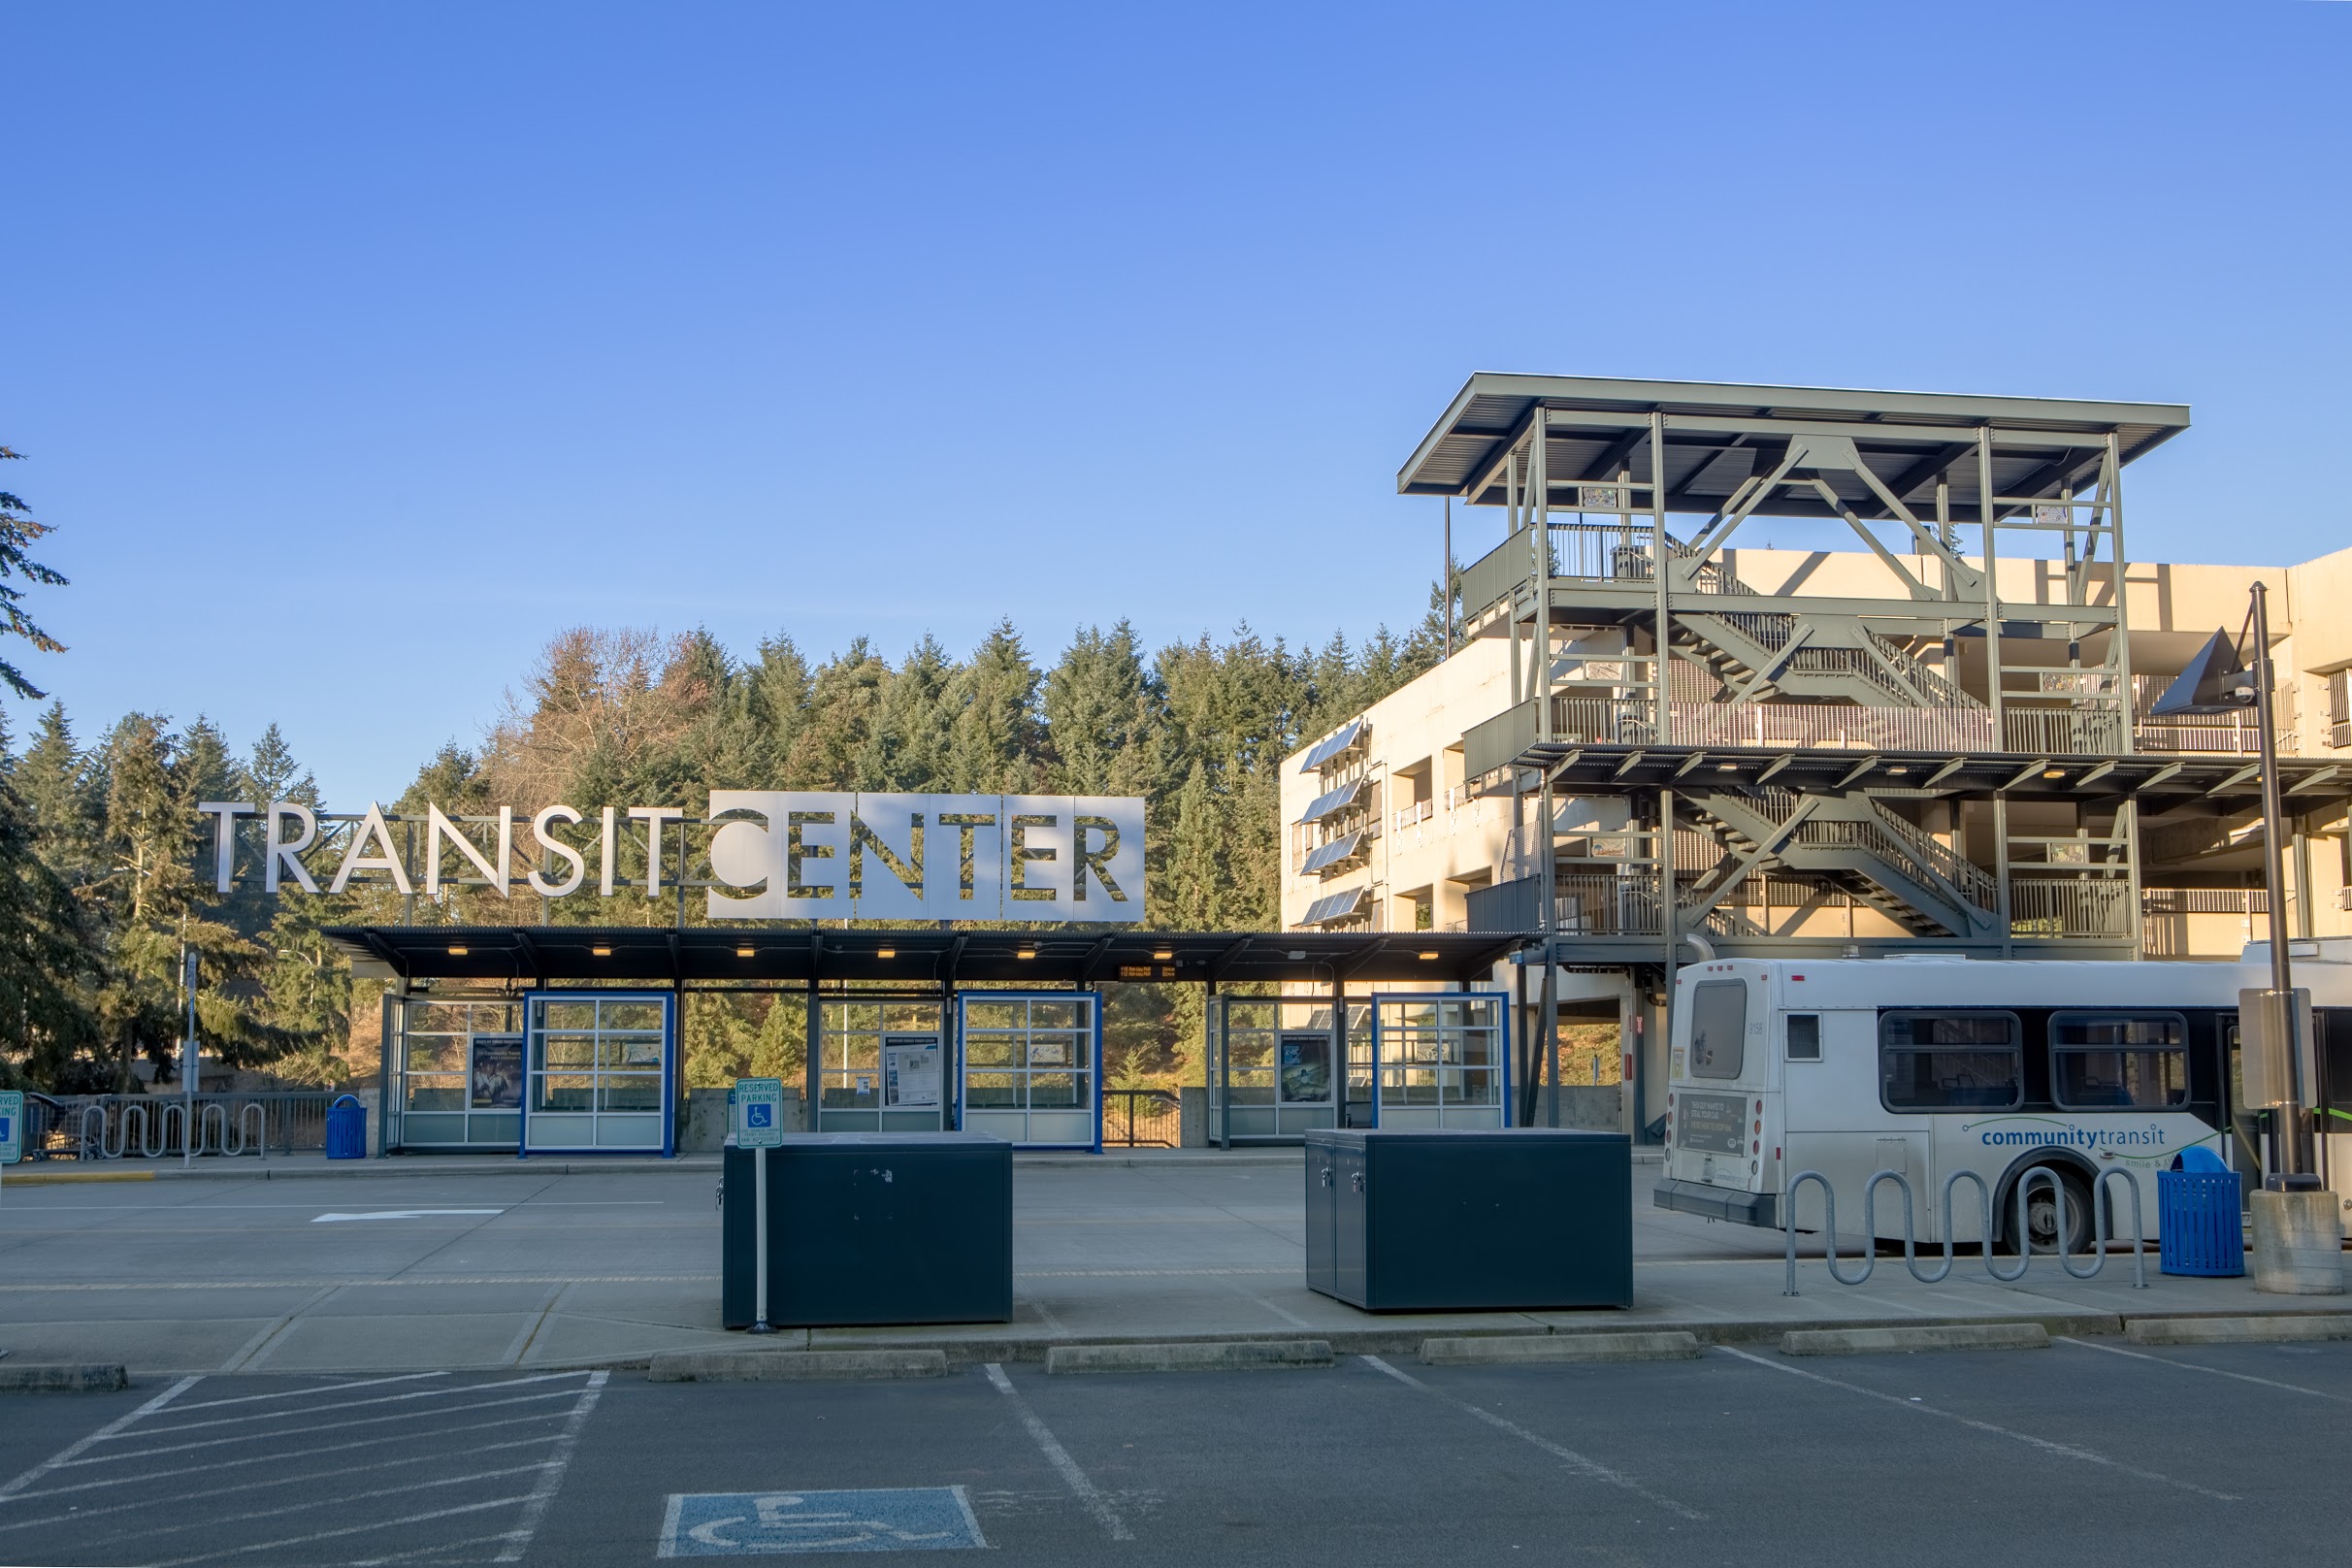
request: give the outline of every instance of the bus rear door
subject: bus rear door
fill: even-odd
[[[1672,1038],[1667,1155],[1659,1204],[1681,1211],[1772,1226],[1780,1222],[1769,1196],[1767,1145],[1777,1135],[1771,1052],[1768,1045],[1769,1005],[1761,964],[1722,962],[1686,968],[1680,977]]]

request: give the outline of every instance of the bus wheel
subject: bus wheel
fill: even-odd
[[[2054,1172],[2066,1194],[2064,1251],[2071,1256],[2087,1253],[2094,1244],[2095,1234],[2090,1189],[2077,1174],[2057,1167],[2042,1166]],[[2059,1202],[2049,1181],[2036,1177],[2026,1202],[2026,1223],[2033,1254],[2048,1254],[2058,1249]],[[2004,1211],[2005,1252],[2016,1254],[2014,1190]]]

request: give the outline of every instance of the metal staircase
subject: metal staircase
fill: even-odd
[[[1693,791],[1685,798],[1689,809],[1727,848],[1731,857],[1714,879],[1715,892],[1758,868],[1777,868],[1846,892],[1880,910],[1914,935],[1981,937],[1998,929],[1998,896],[1992,876],[1862,795],[1808,795],[1765,786]]]
[[[1983,708],[1982,702],[1850,615],[1727,609],[1711,612],[1684,610],[1674,621],[1670,640],[1677,651],[1711,670],[1723,685],[1722,701],[1748,703],[1778,697],[1848,702],[1866,706]],[[1692,580],[1704,593],[1731,598],[1755,597],[1754,589],[1711,561],[1698,567]],[[1669,551],[1686,559],[1695,551],[1668,535]],[[1648,552],[1639,552],[1645,567],[1638,574],[1648,576]]]
[[[1844,702],[1866,706],[1891,707],[1983,708],[1983,703],[1851,616],[1729,611],[1718,613],[1684,612],[1674,622],[1672,639],[1675,650],[1710,670],[1723,684],[1723,702],[1751,702],[1779,698]]]

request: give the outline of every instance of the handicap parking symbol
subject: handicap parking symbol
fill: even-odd
[[[831,1552],[887,1552],[988,1547],[962,1486],[670,1495],[659,1550],[662,1558]]]
[[[745,1105],[745,1114],[746,1124],[752,1127],[764,1128],[773,1125],[773,1106],[764,1102],[756,1102]]]

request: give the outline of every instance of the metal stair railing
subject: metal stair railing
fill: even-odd
[[[1881,1182],[1894,1181],[1903,1195],[1903,1241],[1906,1269],[1918,1283],[1934,1285],[1950,1276],[1956,1254],[1952,1192],[1963,1179],[1976,1184],[1979,1199],[1979,1246],[1987,1273],[1999,1283],[2015,1283],[2027,1274],[2033,1256],[2027,1198],[2038,1178],[2051,1183],[2056,1202],[2055,1247],[2062,1269],[2072,1278],[2088,1281],[2102,1272],[2110,1237],[2101,1194],[2108,1178],[2124,1178],[2132,1195],[2134,1289],[2147,1290],[2142,1198],[2138,1174],[2118,1166],[2100,1171],[2090,1190],[2094,1243],[2088,1269],[2077,1269],[2065,1250],[2069,1200],[2065,1183],[2051,1166],[2040,1165],[2027,1169],[2014,1190],[2019,1256],[2015,1268],[2005,1272],[1994,1260],[1993,1204],[1989,1187],[1979,1173],[1965,1168],[1948,1175],[1942,1189],[1943,1265],[1933,1275],[1920,1272],[1911,1186],[1905,1174],[1881,1167],[1865,1184],[1859,1271],[1849,1278],[1839,1267],[1834,1188],[1820,1171],[1805,1170],[1793,1177],[1785,1190],[1785,1296],[1798,1296],[1796,1195],[1808,1180],[1819,1185],[1824,1197],[1823,1234],[1827,1271],[1835,1282],[1856,1288],[1870,1280],[1877,1260],[1876,1192]]]
[[[1926,866],[1961,892],[1976,906],[1989,912],[1998,907],[1998,895],[1994,877],[1929,834],[1872,801],[1872,809],[1883,831],[1922,860]]]

